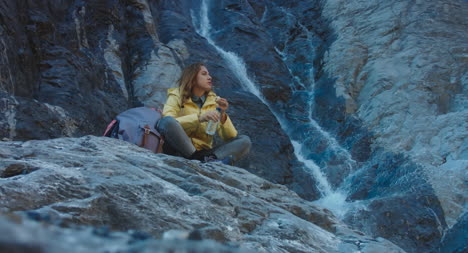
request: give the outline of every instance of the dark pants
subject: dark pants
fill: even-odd
[[[167,115],[160,120],[157,126],[158,131],[164,136],[165,140],[164,149],[164,153],[171,155],[181,156],[187,158],[189,158],[196,150],[191,141],[177,120]],[[251,142],[249,137],[245,135],[240,135],[212,149],[218,159],[223,159],[230,156],[233,161],[236,161],[240,159],[249,152],[251,146]]]

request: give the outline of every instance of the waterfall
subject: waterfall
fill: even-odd
[[[205,38],[217,51],[221,55],[223,59],[231,69],[245,89],[258,97],[262,102],[268,106],[280,124],[282,128],[288,135],[294,148],[294,152],[298,160],[304,164],[307,169],[309,174],[317,181],[317,187],[322,196],[317,203],[333,211],[336,215],[340,217],[345,214],[349,207],[345,201],[347,194],[342,190],[333,190],[325,175],[313,160],[307,159],[302,151],[307,149],[300,140],[295,140],[290,131],[288,131],[286,121],[276,112],[275,112],[266,100],[257,86],[248,76],[244,61],[235,53],[226,51],[216,44],[211,37],[211,27],[208,16],[208,7],[207,0],[202,0],[199,17],[192,12],[192,19],[198,23],[194,25],[197,33]],[[308,100],[309,122],[310,126],[319,131],[333,148],[339,152],[345,154],[350,163],[354,162],[351,158],[350,154],[343,148],[325,131],[312,119],[312,103],[313,93],[309,91],[308,95],[310,99]],[[294,76],[301,87],[306,87],[298,77]],[[285,54],[276,49],[282,57],[286,57]]]
[[[16,128],[17,124],[16,115],[16,108],[19,104],[19,103],[14,96],[7,96],[9,97],[0,98],[0,111],[5,117],[5,122],[7,126],[8,132],[8,136],[3,140],[10,140],[10,141],[14,139],[16,135]]]
[[[14,94],[15,89],[14,82],[9,60],[8,51],[8,47],[7,43],[4,38],[3,33],[3,28],[0,27],[0,65],[3,66],[3,70],[7,72],[5,77],[2,72],[1,70],[0,73],[0,91],[3,91],[12,94]]]
[[[208,16],[208,6],[206,0],[202,0],[202,5],[201,5],[199,25],[196,29],[197,33],[204,37],[218,52],[229,65],[233,72],[240,81],[243,86],[250,92],[256,96],[264,103],[268,105],[267,102],[253,81],[251,81],[247,74],[245,64],[241,58],[234,53],[226,51],[219,47],[211,38],[210,32],[211,28]],[[196,19],[193,14],[193,20],[197,20]]]
[[[82,28],[82,24],[85,16],[86,10],[84,6],[79,8],[73,12],[73,18],[75,25],[75,27],[77,38],[79,48],[81,49],[84,47],[89,49],[89,45],[87,40],[86,29]]]
[[[308,95],[309,96],[308,100],[309,124],[315,129],[328,141],[329,147],[337,153],[344,156],[346,161],[349,168],[356,164],[356,161],[353,160],[351,154],[344,148],[338,143],[338,141],[327,132],[314,120],[312,116],[313,109],[314,104],[313,103],[315,83],[313,75],[314,70],[312,66],[307,72],[307,79],[310,80],[309,85],[304,84],[302,80],[299,76],[293,74],[291,70],[288,65],[288,55],[287,50],[289,46],[287,42],[285,45],[285,49],[281,51],[275,47],[276,52],[281,56],[283,61],[288,67],[289,72],[296,82],[301,86],[309,90]],[[288,19],[295,20],[289,22],[295,23],[303,32],[306,36],[309,48],[314,48],[314,45],[312,44],[313,36],[306,26],[300,22],[296,20],[296,16],[288,11],[288,10],[282,7],[278,9],[280,9]]]

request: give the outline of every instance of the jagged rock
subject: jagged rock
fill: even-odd
[[[79,136],[90,133],[100,134],[106,122],[101,119],[109,118],[126,107],[125,88],[121,81],[114,79],[116,61],[111,67],[107,67],[103,49],[109,27],[113,27],[113,31],[119,30],[124,9],[116,3],[113,8],[97,3],[86,6],[79,1],[65,2],[48,1],[42,2],[18,1],[0,4],[0,10],[4,18],[1,23],[1,50],[6,53],[1,56],[2,67],[0,71],[0,96],[3,102],[0,108],[1,120],[1,137],[18,140],[43,139],[65,136]],[[5,122],[3,115],[11,118]],[[122,32],[113,36],[122,36]]]
[[[200,238],[216,240],[225,243],[231,243],[262,252],[351,252],[358,242],[360,248],[380,246],[394,252],[404,252],[384,239],[375,240],[350,230],[328,211],[303,200],[284,186],[269,182],[239,168],[215,163],[204,164],[180,158],[157,154],[119,140],[103,137],[86,136],[81,138],[65,138],[42,141],[14,142],[0,142],[1,155],[0,168],[3,176],[0,180],[1,212],[21,214],[40,221],[67,226],[81,225],[106,226],[111,230],[96,230],[97,236],[112,236],[111,232],[135,230],[150,234],[156,238],[162,238],[165,232],[173,230],[198,231]],[[3,241],[20,242],[19,234],[2,234]],[[36,241],[28,235],[21,245],[36,245]],[[23,228],[9,225],[6,229],[17,229],[24,234]],[[49,238],[46,234],[38,243],[43,243]],[[73,232],[62,231],[64,237]]]

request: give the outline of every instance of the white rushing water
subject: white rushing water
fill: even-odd
[[[351,155],[348,150],[347,150],[340,145],[336,139],[327,132],[313,119],[312,115],[314,103],[313,102],[315,85],[314,78],[314,71],[313,67],[307,70],[306,78],[311,81],[307,86],[299,76],[293,74],[293,72],[288,68],[289,72],[293,77],[299,84],[301,86],[309,90],[308,94],[309,96],[308,103],[309,121],[310,125],[320,133],[327,141],[330,148],[336,153],[344,156],[349,170],[357,162],[353,160]],[[314,35],[301,22],[297,21],[297,17],[284,8],[279,8],[284,14],[284,16],[288,18],[288,22],[297,24],[302,31],[305,35],[308,47],[311,49],[315,47],[312,42]],[[284,51],[278,50],[276,47],[275,49],[282,58],[283,62],[285,62],[288,66],[288,53],[287,53],[289,45],[287,42],[284,46],[285,47]]]
[[[216,44],[211,37],[211,27],[208,16],[208,7],[207,0],[203,0],[200,9],[199,15],[192,14],[192,19],[198,22],[194,24],[197,32],[207,40],[218,52],[223,58],[246,90],[257,96],[262,102],[268,106],[277,119],[284,131],[290,135],[282,116],[281,118],[272,108],[266,100],[257,86],[248,76],[244,61],[235,53],[226,51]],[[313,160],[307,159],[303,154],[304,145],[298,140],[294,140],[289,136],[293,145],[295,154],[298,160],[305,165],[309,173],[317,182],[317,187],[323,197],[315,202],[334,212],[338,217],[342,217],[348,209],[346,199],[347,194],[340,190],[333,190],[325,175]],[[322,134],[327,140],[329,144],[334,149],[345,155],[350,164],[354,163],[349,152],[340,146],[337,141],[319,126],[316,121],[312,119],[312,92],[310,92],[310,96],[308,107],[310,124]],[[307,87],[300,82],[299,82],[302,87]]]
[[[265,99],[253,81],[251,81],[247,74],[247,70],[244,63],[242,59],[233,52],[229,52],[224,50],[215,43],[212,39],[210,33],[211,27],[208,16],[208,8],[207,1],[203,0],[200,12],[199,23],[196,27],[196,31],[208,41],[221,55],[225,61],[229,63],[229,65],[233,72],[247,90],[259,98],[263,103],[267,104]],[[191,17],[196,20],[195,16]]]

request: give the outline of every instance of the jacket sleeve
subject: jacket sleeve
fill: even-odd
[[[182,116],[179,116],[181,109],[179,97],[175,95],[171,94],[169,94],[165,106],[164,104],[163,112],[163,116],[170,116],[176,119],[181,125],[186,133],[190,133],[196,129],[199,123],[198,114],[195,113]]]
[[[237,137],[237,131],[234,126],[229,116],[227,114],[227,120],[223,123],[225,124],[220,124],[220,127],[218,131],[218,135],[225,141],[227,141],[235,137]]]

